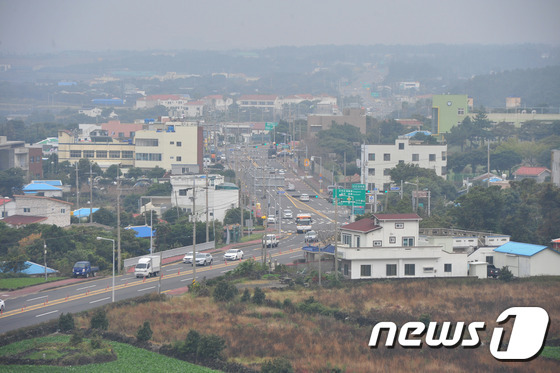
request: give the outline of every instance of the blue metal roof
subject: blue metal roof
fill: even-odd
[[[62,189],[47,183],[32,183],[23,187],[22,189],[24,192],[39,191],[62,191]]]
[[[24,270],[20,272],[25,274],[32,275],[44,274],[45,272],[45,266],[33,262],[27,261],[24,263],[29,266]],[[52,274],[58,272],[58,271],[51,268],[47,267],[47,274]],[[0,272],[2,272],[1,269]]]
[[[547,246],[522,243],[511,241],[493,250],[497,252],[508,254],[524,256],[532,256],[543,250],[547,248]]]
[[[334,245],[328,244],[330,245],[324,246],[326,247],[321,248],[314,246],[306,246],[302,247],[302,250],[315,253],[323,252],[324,253],[334,254],[335,249]]]
[[[73,216],[79,218],[85,217],[89,217],[90,213],[90,208],[80,208],[82,209],[74,210],[72,213]],[[99,208],[91,208],[92,214],[99,210]]]
[[[54,186],[62,186],[62,181],[60,180],[32,180],[31,183],[34,184],[48,184]]]
[[[136,231],[136,237],[143,238],[149,238],[150,236],[150,226],[131,226],[124,229],[131,229],[135,231]],[[155,228],[152,232],[152,237],[156,237],[156,231]]]

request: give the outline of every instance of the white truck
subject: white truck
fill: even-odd
[[[161,263],[160,256],[156,255],[151,256],[146,256],[139,259],[138,263],[135,267],[135,277],[148,277],[157,276],[161,269]]]
[[[264,238],[263,239],[263,245],[267,247],[277,247],[279,242],[275,234],[266,234]]]

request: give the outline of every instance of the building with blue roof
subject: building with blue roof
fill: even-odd
[[[23,270],[19,272],[24,274],[31,275],[44,275],[45,271],[45,266],[33,262],[27,261],[25,263],[27,267]],[[47,274],[48,275],[58,273],[58,271],[47,266],[46,270]],[[2,272],[1,268],[0,272]]]
[[[63,193],[62,188],[46,183],[32,182],[22,188],[23,193],[27,195],[36,195],[48,197],[62,197]]]
[[[152,231],[150,226],[145,225],[143,226],[132,226],[124,228],[126,229],[130,229],[135,231],[136,233],[136,237],[142,238],[146,238],[155,237],[156,235],[156,231],[154,228]],[[150,231],[152,232],[150,235]]]
[[[90,212],[93,214],[99,210],[99,208],[82,208],[72,211],[72,216],[73,216],[80,219],[81,218],[87,218],[90,216]]]
[[[560,252],[546,246],[511,241],[494,249],[494,265],[499,268],[506,267],[517,277],[542,276],[556,276],[560,275]]]

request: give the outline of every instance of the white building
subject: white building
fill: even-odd
[[[373,219],[364,219],[345,225],[340,228],[342,244],[338,248],[338,256],[341,261],[342,271],[344,276],[351,279],[438,277],[467,276],[467,254],[448,251],[441,246],[418,246],[420,217],[416,214],[375,214]]]
[[[0,215],[2,219],[6,217],[15,215],[16,211],[16,206],[15,201],[7,197],[0,197]]]
[[[203,161],[202,142],[203,133],[202,128],[195,123],[179,122],[151,123],[148,129],[137,131],[134,138],[135,144],[135,167],[144,168],[152,168],[158,166],[167,170],[171,170],[173,166],[182,165],[190,165],[197,164],[201,170]]]
[[[15,215],[5,218],[4,220],[8,225],[17,226],[33,223],[52,224],[62,227],[70,226],[71,209],[72,203],[53,198],[40,196],[18,195],[14,197],[16,204],[16,211]]]
[[[447,145],[433,145],[423,144],[410,138],[405,136],[401,136],[396,140],[394,145],[362,145],[361,156],[361,183],[367,184],[367,190],[385,190],[389,188],[391,181],[389,170],[395,167],[400,163],[418,165],[420,168],[433,169],[438,176],[444,177],[447,173]]]
[[[198,221],[206,220],[206,191],[208,191],[208,207],[209,219],[223,221],[227,210],[239,207],[239,190],[234,184],[228,183],[224,183],[224,176],[220,175],[208,175],[208,189],[206,189],[207,180],[205,175],[174,175],[170,177],[170,182],[172,186],[172,193],[171,198],[172,208],[180,208],[189,213],[193,211],[193,186],[195,189],[195,198],[194,205]]]
[[[499,268],[506,267],[511,271],[514,276],[519,277],[542,276],[556,276],[560,275],[560,253],[546,246],[523,243],[511,241],[501,246],[494,249],[494,265]]]

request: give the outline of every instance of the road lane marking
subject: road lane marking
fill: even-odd
[[[46,298],[49,296],[41,296],[39,297],[38,297],[26,300],[27,301],[32,301],[37,300],[42,298]]]
[[[188,278],[180,280],[180,282],[182,282],[192,280],[192,278]]]
[[[139,289],[138,292],[144,291],[152,289],[153,289],[157,286],[153,286],[151,287],[146,288],[142,289]]]
[[[105,297],[107,298],[104,298],[88,302],[91,304],[106,300],[111,299],[110,297]]]
[[[297,255],[289,257],[290,258],[297,258],[301,257],[301,253],[300,255]]]
[[[89,286],[88,286],[76,289],[76,291],[81,290],[87,289],[90,288],[97,286],[95,285],[91,285]]]
[[[37,317],[41,317],[46,315],[58,312],[58,310],[53,310],[55,311],[52,311],[38,315],[34,316],[37,318]]]

